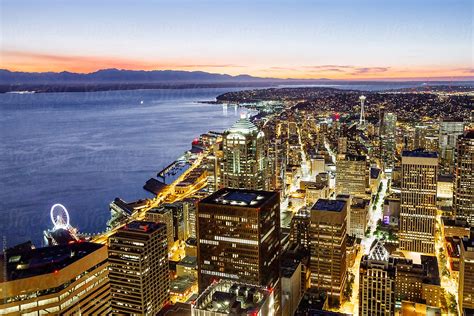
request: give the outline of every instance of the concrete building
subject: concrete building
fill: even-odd
[[[433,254],[435,251],[434,247],[435,219],[437,212],[436,200],[437,188],[438,160],[436,153],[416,150],[414,151],[404,151],[402,155],[402,172],[401,195],[400,218],[400,248],[402,250]]]
[[[198,280],[200,292],[204,291],[215,279],[224,279],[273,288],[275,292],[275,310],[279,312],[281,291],[280,276],[280,257],[281,253],[280,238],[280,219],[279,194],[274,192],[234,189],[225,188],[218,191],[199,202],[197,227],[198,239]]]
[[[392,170],[394,166],[396,150],[396,125],[397,117],[395,113],[389,112],[385,112],[382,118],[382,121],[380,125],[380,141],[379,139],[380,147],[380,154],[383,169],[388,172]]]
[[[157,223],[158,222],[166,224],[167,243],[168,251],[169,253],[174,244],[174,232],[173,215],[171,209],[162,207],[154,208],[149,210],[146,214],[146,220],[148,221]]]
[[[31,245],[23,244],[6,250],[5,254],[1,256],[0,263],[1,270],[0,277],[0,315],[35,315],[54,314],[58,315],[95,314],[110,314],[110,286],[108,277],[107,246],[85,242],[76,243],[33,249]]]
[[[441,119],[439,126],[439,149],[440,169],[442,173],[452,174],[454,170],[455,160],[455,153],[457,140],[459,136],[463,134],[465,125],[465,122],[446,119]]]
[[[297,261],[291,260],[282,260],[281,273],[282,295],[282,315],[293,315],[297,309],[303,293],[301,289],[302,289],[302,280],[301,276],[302,272],[302,263]]]
[[[229,188],[241,188],[259,190],[265,190],[267,186],[266,184],[265,171],[266,164],[265,159],[264,135],[248,118],[241,118],[228,130],[223,133],[223,151],[224,155],[222,165],[222,187]]]
[[[311,287],[326,292],[329,301],[335,303],[341,300],[341,294],[345,284],[346,276],[346,222],[348,203],[343,200],[336,200],[320,199],[314,205],[311,210],[310,242],[311,244]]]
[[[468,308],[470,309],[474,309],[474,239],[472,235],[471,238],[463,238],[461,245],[460,267],[459,278],[459,286],[458,290],[459,302],[459,306],[461,311]]]
[[[453,204],[456,215],[467,219],[470,225],[474,227],[474,146],[474,130],[468,130],[463,135],[458,138],[456,150],[456,163],[454,177],[454,195]]]
[[[362,257],[359,272],[360,276],[359,287],[359,315],[363,316],[382,315],[390,316],[395,314],[395,270],[393,258],[390,258],[389,253],[380,241],[375,240],[372,245],[369,254]]]
[[[414,262],[413,259],[396,258],[396,285],[395,298],[399,301],[407,301],[419,303],[423,303],[429,306],[440,307],[442,293],[441,289],[437,258],[434,256],[421,255],[418,262]]]
[[[290,225],[290,241],[292,244],[296,244],[309,250],[310,248],[310,211],[305,208],[300,208],[296,214],[292,217]]]
[[[156,315],[169,300],[170,294],[170,285],[168,259],[167,232],[167,224],[143,221],[134,221],[126,225],[109,237],[109,257],[110,271],[109,275],[111,287],[111,299],[112,313],[116,314],[139,315]]]
[[[361,198],[354,198],[351,203],[349,220],[348,231],[348,235],[353,236],[359,238],[364,238],[367,227],[368,215],[370,204],[370,200]]]
[[[369,185],[369,170],[366,156],[347,154],[339,157],[336,164],[336,194],[348,194],[354,196],[365,196]]]

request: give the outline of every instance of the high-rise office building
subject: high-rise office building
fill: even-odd
[[[265,190],[267,181],[265,177],[266,164],[265,159],[264,134],[247,118],[240,118],[231,128],[224,132],[223,137],[223,149],[222,174],[221,179],[222,187],[229,188],[241,188],[257,190]]]
[[[167,243],[168,251],[170,251],[174,244],[174,227],[172,210],[167,208],[161,207],[156,207],[158,208],[153,208],[149,210],[146,214],[146,220],[152,222],[158,222],[166,224]]]
[[[419,255],[419,262],[415,263],[412,259],[400,258],[396,258],[395,263],[396,268],[395,291],[395,299],[398,301],[407,301],[417,303],[423,303],[429,306],[435,307],[439,307],[441,303],[442,292],[437,257],[430,255]]]
[[[474,239],[472,235],[470,239],[466,237],[462,239],[461,246],[460,260],[459,283],[459,287],[458,291],[459,299],[459,305],[461,312],[464,309],[469,309],[474,310]]]
[[[396,151],[396,125],[397,117],[395,113],[389,112],[384,113],[380,127],[380,147],[381,159],[382,165],[384,170],[392,170],[394,166],[394,159]]]
[[[308,250],[310,249],[310,213],[304,206],[292,217],[290,225],[290,242],[293,244],[299,245],[304,248]]]
[[[156,315],[169,300],[170,282],[169,276],[168,255],[167,236],[166,232],[167,228],[166,224],[146,221],[134,221],[126,225],[109,237],[109,275],[111,287],[111,297],[112,313],[116,314],[139,315]]]
[[[463,134],[465,125],[465,123],[461,121],[457,121],[453,120],[444,119],[440,121],[439,130],[439,142],[438,140],[439,150],[440,168],[442,173],[447,173],[452,174],[454,170],[455,158],[455,152],[457,140],[459,136]]]
[[[437,212],[436,200],[437,188],[438,158],[435,152],[416,151],[404,151],[402,155],[402,172],[400,218],[400,248],[403,250],[424,253],[434,253],[434,245],[435,219]]]
[[[359,155],[348,154],[344,155],[340,155],[336,164],[336,190],[337,194],[348,194],[352,196],[365,196],[368,188],[368,181],[369,171],[368,167],[367,156]]]
[[[474,145],[474,130],[468,130],[463,135],[458,138],[456,149],[456,164],[454,176],[454,194],[453,205],[457,216],[459,216],[467,219],[471,226],[474,226]]]
[[[185,228],[185,239],[190,238],[196,238],[196,211],[197,207],[198,199],[189,198],[184,200],[183,201],[184,224]]]
[[[354,198],[351,203],[350,210],[350,215],[348,216],[349,220],[348,231],[348,235],[350,235],[359,238],[364,238],[367,227],[368,216],[370,204],[370,199]]]
[[[340,301],[341,295],[345,284],[346,276],[346,220],[348,204],[347,200],[337,200],[319,199],[311,209],[310,241],[311,245],[311,287],[326,292],[328,298],[331,304]]]
[[[359,315],[364,316],[380,315],[387,316],[393,315],[395,311],[395,269],[393,260],[386,249],[381,242],[376,240],[372,245],[369,254],[362,257],[359,271],[360,275],[359,288]]]
[[[223,188],[198,203],[197,232],[198,238],[198,280],[200,292],[204,291],[215,279],[224,279],[269,287],[275,290],[275,303],[278,307],[280,303],[280,256],[281,252],[280,239],[280,219],[279,194],[274,192]]]
[[[86,242],[79,242],[69,244],[33,249],[31,244],[23,244],[6,250],[0,259],[1,272],[0,277],[0,315],[43,315],[47,314],[64,315],[104,315],[110,313],[110,288],[108,276],[107,247],[103,245]]]

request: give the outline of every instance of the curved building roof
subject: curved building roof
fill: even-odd
[[[247,118],[240,118],[229,130],[228,128],[227,132],[232,133],[251,134],[250,133],[258,132],[258,128]]]

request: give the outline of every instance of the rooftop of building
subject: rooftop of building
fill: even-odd
[[[177,264],[184,266],[191,267],[195,268],[197,265],[197,257],[191,256],[186,256]]]
[[[339,212],[343,211],[344,207],[345,207],[347,202],[343,200],[336,200],[322,199],[318,199],[314,205],[312,206],[311,210],[318,211],[324,211]]]
[[[211,284],[196,300],[193,308],[195,309],[215,312],[219,313],[236,315],[249,314],[257,314],[272,292],[263,287],[235,282],[227,280],[221,280]]]
[[[458,258],[460,257],[461,247],[461,238],[457,237],[451,237],[447,236],[449,237],[445,237],[446,246],[447,250],[449,256],[453,258]]]
[[[287,278],[291,278],[294,274],[301,262],[301,261],[291,256],[283,256],[281,260],[280,271],[281,269],[281,276]]]
[[[469,252],[474,252],[474,239],[472,231],[472,228],[471,230],[471,238],[464,237],[462,240],[463,246],[464,244],[464,249]]]
[[[363,155],[349,154],[345,154],[343,160],[348,161],[365,161],[367,160],[367,156]]]
[[[417,149],[415,150],[409,151],[407,150],[403,151],[402,156],[405,157],[424,158],[437,158],[438,156],[437,152],[431,152],[425,151],[422,149]]]
[[[465,228],[469,229],[470,227],[470,226],[466,219],[460,218],[452,218],[443,216],[441,219],[442,219],[442,222],[445,227],[454,227]]]
[[[119,230],[122,231],[133,231],[146,233],[150,233],[163,227],[165,224],[157,222],[145,221],[134,221],[129,223],[128,223]]]
[[[171,293],[176,294],[184,293],[189,289],[196,283],[196,279],[191,276],[187,275],[185,276],[181,276],[171,280],[170,285],[170,289]]]
[[[0,261],[7,260],[2,263],[6,273],[1,273],[0,277],[0,281],[9,281],[41,275],[52,273],[57,273],[62,269],[75,262],[83,258],[105,245],[87,242],[76,242],[65,245],[61,245],[34,249],[30,247],[15,247],[6,250],[6,256],[1,256]]]
[[[176,303],[172,305],[171,304],[167,305],[166,305],[159,311],[158,316],[187,316],[191,315],[191,304],[181,303]]]
[[[200,204],[207,204],[224,205],[246,207],[257,208],[263,205],[270,199],[278,195],[279,194],[275,192],[254,190],[238,189],[225,188],[219,190],[211,195],[201,200]]]
[[[237,122],[233,124],[231,128],[230,128],[225,132],[232,133],[237,133],[248,134],[256,132],[258,132],[258,128],[249,119],[245,117],[246,118],[240,118]]]
[[[464,134],[461,136],[459,136],[463,138],[474,139],[474,129],[468,129],[470,130],[465,130]]]
[[[381,174],[381,169],[373,167],[371,168],[370,169],[370,175],[371,179],[375,179],[379,178],[379,177]]]
[[[438,175],[438,177],[437,181],[440,182],[447,182],[452,183],[454,178],[454,176],[449,174],[440,174],[442,175]]]
[[[370,205],[370,201],[369,199],[359,198],[353,198],[352,201],[351,208],[355,208],[359,209],[368,207],[369,203]]]

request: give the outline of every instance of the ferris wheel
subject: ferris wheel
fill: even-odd
[[[50,214],[51,220],[54,226],[54,229],[68,229],[69,227],[69,222],[70,220],[68,212],[66,208],[61,204],[55,204],[51,207]]]

